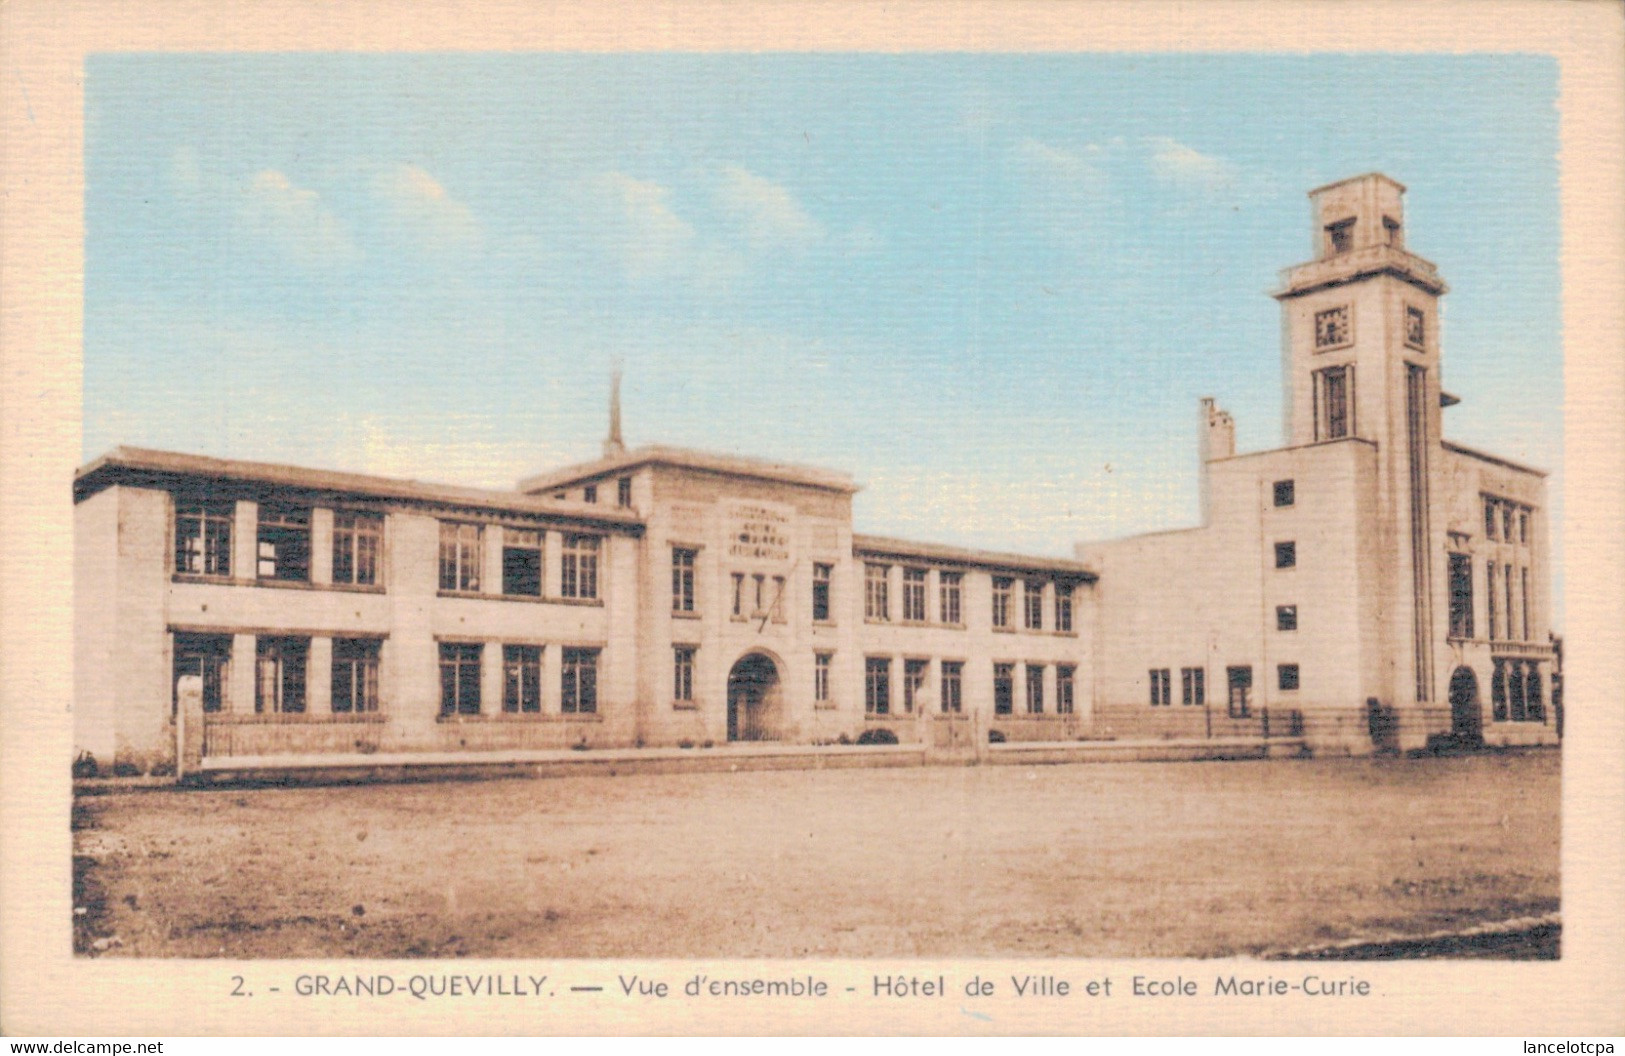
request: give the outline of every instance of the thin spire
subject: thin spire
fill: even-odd
[[[610,457],[624,453],[625,447],[622,436],[622,422],[620,392],[622,376],[622,366],[618,357],[613,363],[612,368],[609,413],[609,434],[603,446],[604,457]]]

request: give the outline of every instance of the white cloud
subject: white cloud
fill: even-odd
[[[1062,148],[1031,138],[1025,138],[1012,147],[1012,155],[1016,165],[1052,193],[1062,193],[1071,196],[1095,197],[1107,191],[1109,178],[1103,165],[1111,149],[1094,143],[1080,149]]]
[[[743,223],[748,239],[757,246],[778,246],[804,244],[820,239],[824,233],[821,225],[809,215],[789,190],[781,185],[739,166],[726,166],[721,169],[721,182],[716,191],[718,205]]]
[[[268,169],[257,173],[243,190],[240,214],[248,228],[270,242],[298,264],[313,268],[328,268],[346,265],[359,257],[359,251],[345,223],[325,206],[317,192],[296,185],[282,172]]]
[[[1162,181],[1185,189],[1211,191],[1231,187],[1241,174],[1235,165],[1221,158],[1206,154],[1169,137],[1151,137],[1146,141],[1150,151],[1148,164],[1154,176]]]
[[[631,273],[638,274],[664,270],[677,262],[694,238],[694,228],[671,209],[669,189],[657,182],[640,180],[618,171],[610,171],[599,179],[599,189],[608,196],[613,208],[612,229],[606,233]]]
[[[378,174],[372,184],[373,194],[387,207],[398,230],[411,235],[427,248],[437,251],[475,248],[482,239],[481,227],[469,207],[449,194],[443,186],[425,170],[415,165],[401,164]]]

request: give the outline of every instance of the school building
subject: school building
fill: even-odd
[[[901,741],[954,751],[974,741],[1063,742],[1293,735],[1314,752],[1360,752],[1421,747],[1432,740],[1513,745],[1555,743],[1544,474],[1442,439],[1438,299],[1447,289],[1433,265],[1405,249],[1401,185],[1374,173],[1311,191],[1315,258],[1282,275],[1286,447],[1238,454],[1231,419],[1209,399],[1200,406],[1201,525],[1077,548],[1073,559],[1004,554],[856,533],[850,476],[823,469],[621,441],[617,405],[602,457],[495,491],[122,447],[80,469],[75,478],[76,748],[99,764],[168,773],[190,752],[215,759],[521,753],[563,749]]]

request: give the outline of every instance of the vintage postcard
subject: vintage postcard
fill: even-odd
[[[4,1013],[8,1033],[1271,1033],[1611,1035],[1622,1031],[1619,563],[1620,15],[1609,5],[1446,4],[515,6],[278,5],[230,12],[156,3],[7,9],[5,258]]]

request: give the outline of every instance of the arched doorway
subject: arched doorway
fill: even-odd
[[[1463,744],[1476,744],[1481,741],[1482,733],[1481,724],[1482,720],[1476,676],[1470,667],[1463,666],[1457,668],[1451,677],[1449,689],[1452,723],[1452,735],[1457,742]]]
[[[729,674],[727,692],[727,735],[729,741],[765,741],[778,739],[781,704],[781,689],[778,669],[771,657],[759,652],[746,654],[737,662]]]

